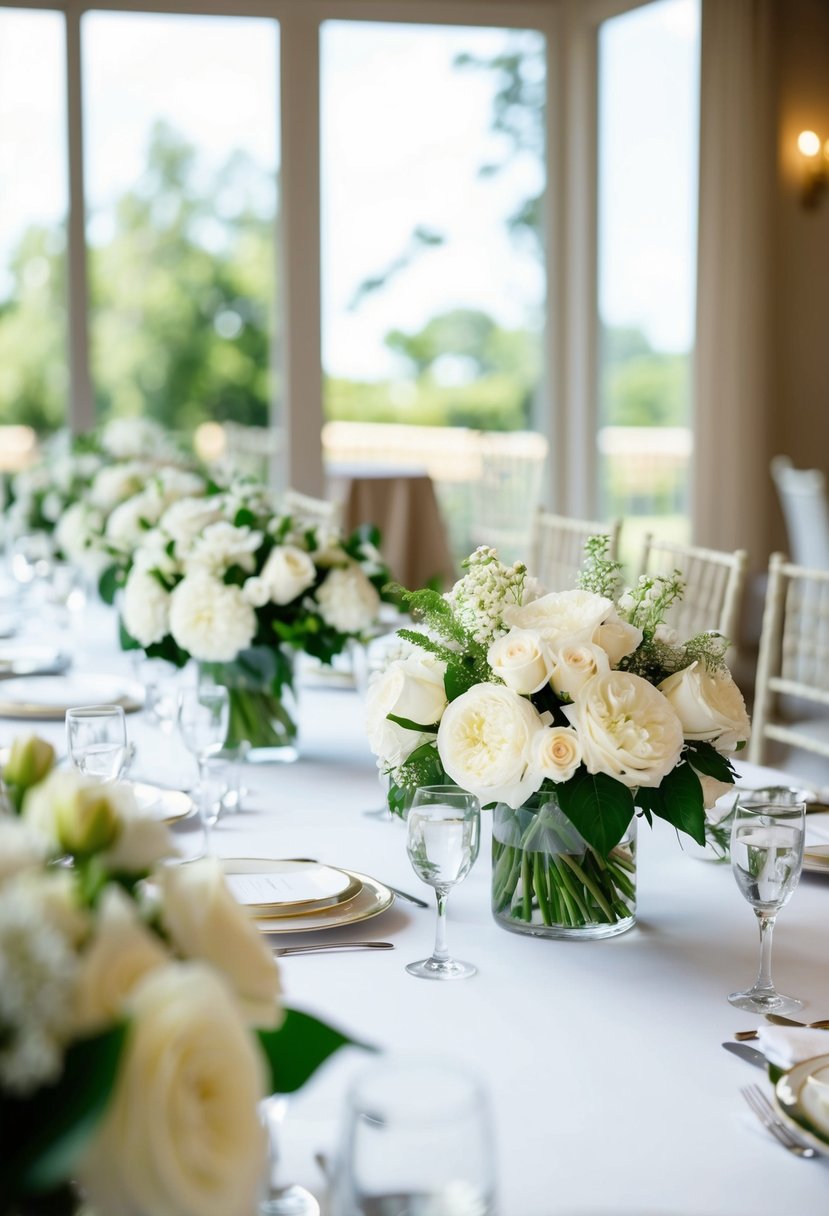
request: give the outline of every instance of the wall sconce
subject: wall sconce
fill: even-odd
[[[797,146],[804,162],[804,169],[801,190],[801,203],[805,209],[814,209],[818,206],[822,196],[829,185],[829,140],[822,144],[818,135],[814,131],[804,130],[798,135]]]

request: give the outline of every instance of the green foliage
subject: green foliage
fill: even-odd
[[[582,766],[570,781],[557,784],[555,789],[562,811],[579,832],[586,842],[603,855],[607,855],[622,837],[634,813],[634,800],[629,788],[605,774],[589,774]]]
[[[642,809],[667,821],[679,830],[687,832],[701,847],[705,845],[705,818],[703,794],[698,775],[689,763],[680,763],[662,781],[658,789],[639,789],[636,796],[637,803]]]
[[[282,1025],[277,1030],[259,1030],[258,1038],[270,1070],[270,1092],[284,1094],[296,1092],[331,1055],[343,1047],[353,1045],[368,1050],[376,1050],[367,1044],[359,1043],[310,1015],[294,1009],[287,1009]]]
[[[736,771],[728,757],[720,754],[712,744],[704,741],[691,741],[686,743],[685,752],[686,757],[695,770],[699,773],[725,783],[733,783],[737,775]]]
[[[622,583],[622,564],[609,558],[610,537],[606,535],[597,535],[588,538],[585,544],[585,558],[576,579],[577,588],[592,592],[615,601],[618,597]]]

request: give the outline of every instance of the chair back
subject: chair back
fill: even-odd
[[[748,560],[746,550],[725,552],[658,539],[650,533],[645,535],[640,572],[644,574],[669,574],[675,570],[681,574],[685,585],[684,597],[671,605],[665,622],[675,629],[683,640],[703,631],[716,630],[729,639],[734,647],[737,641]]]
[[[824,475],[819,469],[796,469],[787,456],[776,456],[771,463],[772,477],[776,486],[787,529],[789,556],[794,563],[810,569],[829,569],[829,506]]]
[[[769,740],[829,759],[829,570],[812,570],[790,562],[778,552],[770,558],[768,580],[758,661],[752,729],[748,758],[755,763],[763,763]],[[829,778],[829,765],[825,765],[825,777]]]
[[[617,560],[621,523],[618,519],[607,522],[580,520],[554,514],[539,506],[535,512],[531,537],[529,563],[530,574],[538,578],[547,591],[562,591],[575,588],[577,575],[583,562],[586,541],[592,536],[601,534],[610,536],[609,556],[613,560]]]
[[[480,434],[481,473],[476,483],[473,502],[474,516],[470,532],[474,545],[487,545],[496,548],[502,561],[526,560],[530,541],[534,512],[541,496],[548,443],[545,437],[535,432],[490,432]]]

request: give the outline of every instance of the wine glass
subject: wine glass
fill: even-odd
[[[210,757],[222,750],[229,725],[229,700],[228,691],[225,687],[216,685],[199,685],[182,689],[178,695],[178,718],[180,731],[185,745],[197,761],[198,769],[198,786],[196,797],[205,834],[205,852],[210,853],[210,828],[216,825],[221,811],[221,800],[208,799],[207,780],[207,765]]]
[[[759,921],[761,948],[759,971],[753,985],[746,990],[730,994],[727,1000],[738,1008],[760,1014],[790,1014],[802,1007],[803,1001],[777,993],[771,977],[771,958],[773,931],[778,911],[787,903],[799,881],[803,858],[805,804],[793,793],[781,789],[773,801],[762,801],[753,796],[738,798],[732,827],[731,846],[732,868],[740,891],[752,906]]]
[[[446,942],[446,902],[449,890],[466,877],[478,855],[480,839],[480,804],[477,797],[457,787],[444,785],[419,787],[415,793],[407,821],[407,852],[414,870],[423,881],[435,889],[437,904],[437,919],[434,951],[431,958],[408,964],[405,970],[418,977],[440,980],[466,978],[477,973],[475,965],[450,958]]]
[[[68,754],[73,764],[83,775],[105,783],[117,782],[123,774],[127,763],[128,754],[125,716],[123,707],[114,703],[70,708],[66,711],[65,722]]]
[[[283,1138],[285,1119],[288,1108],[288,1101],[283,1095],[273,1095],[262,1102],[259,1107],[260,1115],[266,1131],[268,1148],[268,1169],[264,1188],[257,1207],[258,1216],[320,1216],[320,1205],[310,1191],[300,1185],[283,1183],[280,1178],[280,1144]]]
[[[332,1194],[331,1216],[425,1216],[429,1214],[466,1213],[476,1216],[493,1216],[495,1209],[494,1145],[487,1096],[475,1078],[450,1061],[414,1059],[393,1060],[374,1067],[357,1078],[348,1094]]]

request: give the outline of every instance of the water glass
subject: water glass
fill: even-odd
[[[789,900],[799,881],[803,859],[805,802],[798,800],[796,792],[780,790],[773,801],[762,801],[755,794],[740,795],[735,808],[731,839],[731,864],[738,888],[753,908],[759,922],[761,946],[760,964],[756,979],[749,989],[729,994],[728,1001],[737,1008],[760,1014],[773,1013],[787,1015],[802,1008],[802,1000],[777,993],[770,973],[773,932],[777,913]]]
[[[103,704],[99,705],[71,708],[66,711],[65,722],[68,754],[72,763],[84,776],[103,782],[117,782],[124,773],[129,755],[124,710],[120,705]]]
[[[205,852],[210,854],[210,829],[218,820],[221,810],[221,802],[208,804],[207,768],[210,758],[222,750],[227,733],[229,720],[229,697],[226,687],[211,685],[198,685],[182,689],[178,695],[178,722],[183,741],[196,760],[198,767],[198,786],[196,798],[205,834]],[[213,811],[214,804],[216,808],[215,817]]]
[[[434,951],[430,957],[407,965],[406,970],[416,977],[441,980],[466,978],[476,974],[477,968],[472,964],[451,958],[446,942],[446,902],[449,890],[466,877],[478,855],[480,840],[480,803],[476,796],[454,786],[441,785],[417,788],[407,820],[407,852],[414,871],[423,881],[435,889],[437,904],[437,919]]]
[[[496,1216],[494,1152],[491,1118],[486,1094],[476,1079],[452,1062],[413,1059],[382,1063],[357,1078],[348,1095],[332,1196],[331,1216]]]

